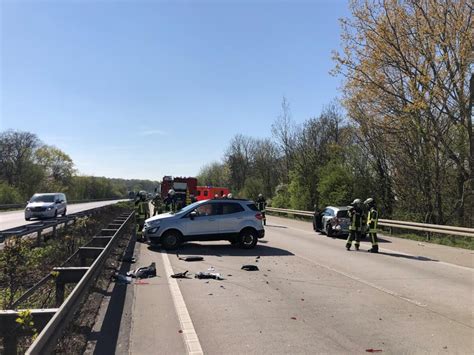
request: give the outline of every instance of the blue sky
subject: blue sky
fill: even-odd
[[[94,1],[86,0],[66,1],[22,1],[0,0],[1,22],[0,130],[12,129],[29,131],[37,134],[45,143],[56,146],[69,154],[82,174],[111,177],[161,179],[163,175],[194,176],[205,163],[221,159],[230,139],[237,133],[258,137],[271,137],[271,125],[278,115],[283,95],[289,100],[294,120],[298,122],[319,114],[322,108],[338,95],[341,79],[330,76],[328,72],[333,66],[331,51],[340,47],[338,18],[349,15],[346,0],[282,1]]]

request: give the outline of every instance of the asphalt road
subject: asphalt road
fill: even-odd
[[[20,210],[16,211],[0,212],[0,230],[10,229],[11,228],[27,224],[38,222],[38,220],[25,221],[24,216],[24,210]],[[71,204],[67,206],[67,213],[70,214],[93,208],[113,204],[123,200],[113,200],[111,201],[104,201],[94,202],[75,204]]]
[[[144,354],[155,353],[180,354],[187,353],[224,354],[278,354],[363,353],[380,350],[384,353],[394,354],[433,353],[465,354],[474,352],[474,280],[472,251],[388,237],[382,237],[379,254],[366,253],[370,243],[362,242],[361,251],[345,251],[344,239],[332,239],[314,232],[310,223],[269,216],[265,239],[254,249],[249,251],[235,248],[224,242],[194,243],[184,245],[179,252],[180,256],[189,255],[204,256],[204,262],[186,262],[178,259],[175,254],[150,249],[147,244],[137,244],[135,251],[138,261],[133,267],[145,266],[152,262],[156,263],[158,276],[127,287],[128,310],[123,310],[124,315],[117,344],[127,344],[122,348],[115,348],[116,353]],[[168,277],[171,272],[200,272],[211,268],[221,273],[226,280],[178,279],[175,288],[173,280]],[[259,271],[248,272],[240,269],[243,264],[258,265]]]

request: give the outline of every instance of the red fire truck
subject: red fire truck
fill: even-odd
[[[183,207],[187,205],[190,201],[189,196],[192,194],[196,196],[197,184],[197,179],[193,177],[180,177],[164,176],[161,185],[161,196],[163,200],[167,197],[169,189],[173,189],[175,191],[176,201],[179,207]]]
[[[216,194],[219,197],[228,196],[226,195],[230,192],[228,188],[223,187],[203,186],[197,186],[197,190],[195,196],[198,201],[202,200],[211,199],[215,197]]]

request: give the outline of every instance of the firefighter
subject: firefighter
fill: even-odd
[[[154,205],[154,211],[153,216],[157,215],[155,214],[159,214],[163,213],[163,202],[160,194],[158,192],[153,199],[152,202],[153,207]]]
[[[263,225],[266,225],[266,217],[265,213],[266,201],[262,194],[260,193],[258,196],[257,200],[256,198],[257,207],[262,214],[263,221]]]
[[[144,225],[146,219],[150,217],[148,202],[146,199],[147,195],[145,191],[141,191],[138,193],[139,199],[135,203],[135,218],[136,232],[137,240],[143,240],[143,236],[142,232]]]
[[[376,208],[375,202],[373,198],[369,198],[363,203],[367,208],[368,212],[367,223],[367,227],[370,238],[371,238],[372,248],[367,251],[373,253],[378,253],[378,247],[377,230],[378,216],[378,212]]]
[[[194,194],[190,194],[189,196],[191,204],[192,203],[198,202],[197,201],[197,200]]]
[[[354,244],[356,250],[359,250],[360,244],[361,230],[362,208],[360,199],[356,199],[351,203],[349,211],[349,215],[351,223],[349,227],[349,236],[346,243],[346,249],[349,251],[352,245],[352,241],[356,240]]]
[[[176,197],[174,189],[171,188],[168,192],[167,196],[165,200],[166,208],[167,211],[176,212],[177,207],[176,202]]]

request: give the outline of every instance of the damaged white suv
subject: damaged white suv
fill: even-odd
[[[146,220],[143,231],[144,236],[153,244],[160,244],[166,249],[173,249],[179,246],[183,241],[204,241],[227,240],[246,249],[254,248],[259,238],[263,238],[265,233],[262,221],[262,215],[258,210],[253,201],[241,199],[212,199],[193,203],[175,213],[169,213],[161,214]]]

